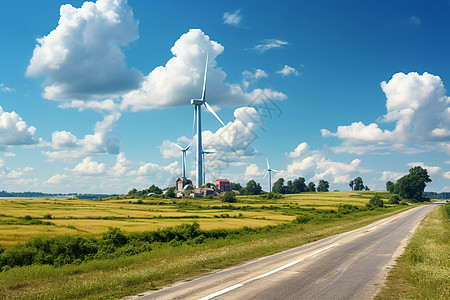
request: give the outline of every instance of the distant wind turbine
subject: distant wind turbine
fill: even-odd
[[[194,142],[192,142],[185,148],[183,148],[179,145],[173,142],[172,142],[176,147],[180,149],[181,152],[182,150],[182,176],[183,180],[185,178],[186,170],[186,153],[192,144]]]
[[[224,127],[225,125],[223,122],[215,112],[211,106],[206,102],[206,84],[208,61],[208,56],[207,54],[206,61],[204,77],[202,94],[201,99],[191,99],[191,104],[195,105],[194,114],[194,126],[196,123],[197,135],[197,150],[196,148],[197,160],[196,170],[197,178],[197,188],[204,184],[203,171],[203,156],[202,141],[201,118],[201,106],[204,105],[216,118]]]
[[[265,175],[269,175],[268,178],[269,192],[272,192],[272,182],[271,184],[272,178],[272,172],[281,172],[274,169],[271,169],[267,158],[266,157],[267,168],[266,172],[263,178],[263,179],[267,176]]]

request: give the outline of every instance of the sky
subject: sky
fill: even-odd
[[[329,181],[330,190],[350,190],[349,181],[359,176],[371,190],[385,190],[386,181],[394,182],[414,166],[426,167],[432,180],[425,191],[450,192],[450,66],[450,0],[353,1],[183,1],[99,0],[95,2],[73,1],[0,1],[0,190],[58,193],[126,193],[133,188],[142,189],[154,184],[163,188],[174,185],[181,172],[181,152],[172,142],[186,148],[194,139],[192,99],[201,97],[206,58],[209,54],[206,99],[225,123],[224,128],[207,109],[202,111],[203,149],[216,152],[206,155],[206,181],[211,182],[219,177],[244,185],[253,178],[267,191],[266,158],[276,171],[272,180],[304,177],[307,182]],[[187,174],[195,182],[195,142],[187,154]]]

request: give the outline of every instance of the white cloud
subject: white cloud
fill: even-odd
[[[13,88],[8,87],[3,84],[5,83],[0,83],[0,90],[1,92],[5,92],[10,93],[15,91],[15,89]]]
[[[283,65],[285,66],[280,70],[275,73],[277,73],[281,74],[283,77],[286,76],[291,75],[298,76],[299,74],[299,72],[294,68],[287,65]]]
[[[118,177],[124,175],[129,167],[126,166],[130,163],[129,162],[124,154],[126,153],[121,152],[117,155],[116,160],[116,164],[110,169],[108,173],[113,176]]]
[[[34,126],[28,126],[18,114],[14,112],[4,112],[0,105],[0,148],[11,145],[26,145],[35,144],[38,142],[34,136],[36,129]]]
[[[239,9],[232,13],[228,12],[226,12],[224,13],[223,18],[223,23],[226,24],[236,26],[238,26],[242,20],[242,16],[240,13],[240,9]]]
[[[449,172],[445,172],[442,174],[444,178],[449,179],[450,179],[450,170]]]
[[[439,172],[440,172],[441,168],[437,166],[428,166],[421,162],[414,162],[406,164],[411,167],[419,166],[425,169],[430,173],[428,174],[435,174]]]
[[[83,111],[87,109],[92,109],[100,111],[118,111],[120,106],[111,99],[105,99],[107,100],[99,101],[86,101],[76,100],[65,102],[57,106],[60,108],[75,108],[79,110],[79,111]]]
[[[99,0],[95,2],[85,2],[80,9],[75,8],[69,4],[62,5],[60,9],[60,19],[57,27],[46,36],[39,38],[26,72],[27,76],[41,76],[45,77],[43,97],[54,100],[70,100],[74,99],[93,100],[111,96],[116,96],[139,86],[143,75],[135,69],[128,69],[125,63],[125,57],[121,47],[125,46],[138,38],[138,21],[134,19],[133,13],[126,0]]]
[[[287,155],[291,158],[296,158],[302,156],[304,152],[309,150],[309,147],[307,143],[305,142],[303,142],[299,144],[294,151],[291,152]]]
[[[276,39],[265,39],[267,40],[263,40],[260,44],[255,45],[252,49],[260,53],[263,53],[271,49],[281,48],[284,46],[289,44],[288,42]]]
[[[180,173],[178,167],[178,162],[176,161],[166,166],[162,166],[158,164],[152,163],[146,163],[142,165],[136,170],[129,171],[128,174],[130,176],[148,176],[152,175],[156,177],[160,177],[175,176]]]
[[[216,57],[223,52],[224,47],[218,43],[212,40],[199,29],[191,29],[177,40],[171,50],[174,56],[163,66],[159,66],[146,76],[141,88],[125,94],[120,108],[135,111],[190,105],[190,99],[201,97],[206,56],[209,52],[207,87],[207,98],[210,105],[240,106],[252,103],[261,92],[265,92],[272,100],[283,100],[287,98],[285,94],[268,89],[256,89],[248,93],[244,92],[239,84],[230,84],[224,81],[227,75],[221,68],[217,66]]]
[[[3,155],[5,157],[14,157],[17,155],[14,153],[8,152],[4,152]]]
[[[69,176],[65,174],[56,174],[48,179],[45,183],[48,184],[59,184],[65,179],[69,178]]]
[[[248,178],[255,176],[259,177],[264,175],[264,171],[260,170],[258,166],[255,164],[250,164],[250,165],[246,167],[245,173],[245,177]]]
[[[245,89],[247,89],[251,83],[256,83],[260,78],[264,78],[268,77],[268,75],[264,70],[260,69],[256,69],[254,73],[251,72],[246,70],[242,74],[244,79],[243,80],[243,85]]]
[[[355,122],[348,126],[339,126],[337,132],[333,133],[326,129],[321,130],[322,136],[327,137],[335,136],[343,140],[343,150],[347,147],[351,149],[359,145],[373,145],[369,149],[377,149],[376,145],[385,149],[388,144],[392,150],[403,145],[413,145],[424,148],[429,143],[437,143],[439,150],[450,153],[450,99],[445,95],[446,91],[440,77],[425,72],[422,76],[412,71],[410,74],[396,73],[389,82],[382,82],[381,87],[387,98],[386,103],[387,113],[381,118],[381,122],[395,122],[395,127],[392,131],[388,130],[382,130],[376,122],[366,125],[361,122]]]
[[[179,148],[178,148],[174,145],[172,141],[166,140],[164,140],[159,148],[160,148],[161,155],[162,153],[164,159],[166,159],[176,157],[181,157],[182,153]],[[193,142],[193,141],[184,136],[181,137],[176,140],[177,144],[184,148],[186,147]],[[192,152],[188,150],[187,154],[188,155]]]
[[[397,172],[387,171],[383,171],[380,179],[384,181],[390,181],[394,182],[398,180],[401,177],[407,174],[405,173]]]
[[[73,170],[75,173],[87,175],[91,175],[100,174],[104,173],[106,169],[106,165],[103,163],[99,163],[94,161],[93,162],[91,157],[85,157],[81,163],[77,164]]]
[[[52,160],[59,159],[76,158],[88,154],[119,154],[120,143],[119,140],[111,135],[112,131],[121,115],[120,113],[115,112],[105,116],[103,120],[96,123],[94,127],[94,134],[88,134],[82,139],[77,139],[72,133],[65,131],[55,131],[52,135],[52,147],[57,150],[64,149],[60,151],[43,151],[42,153]]]

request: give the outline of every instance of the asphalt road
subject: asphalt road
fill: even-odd
[[[321,240],[269,256],[253,260],[231,268],[197,278],[191,281],[179,282],[156,291],[149,291],[136,296],[129,296],[124,299],[261,299],[372,299],[382,284],[389,270],[403,250],[408,238],[415,228],[431,209],[435,207],[436,203],[411,209],[391,217],[381,220],[359,229],[329,237]]]

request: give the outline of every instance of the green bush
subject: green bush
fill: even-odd
[[[234,192],[228,191],[230,192],[225,192],[224,196],[222,197],[222,201],[225,202],[229,203],[233,203],[237,202],[236,198],[236,194],[235,196]]]
[[[388,201],[388,204],[399,204],[401,200],[401,198],[397,195],[395,194],[391,196]]]
[[[384,202],[378,194],[376,194],[369,200],[369,204],[376,207],[382,207],[384,206]]]

